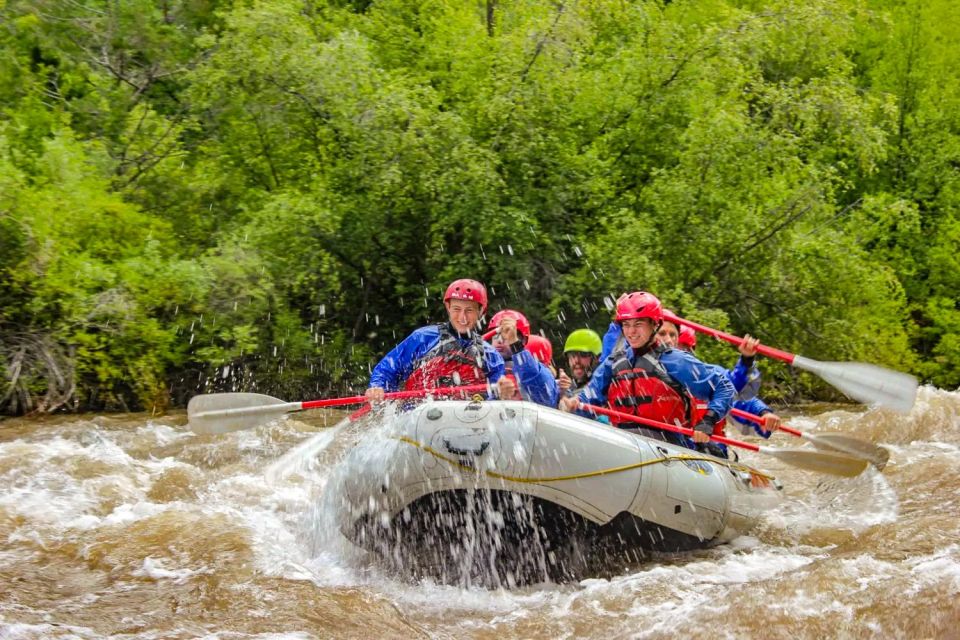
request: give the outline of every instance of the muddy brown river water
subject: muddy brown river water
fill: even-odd
[[[960,638],[960,393],[923,387],[911,415],[858,408],[786,412],[793,426],[813,432],[841,432],[883,445],[891,451],[888,467],[846,480],[785,466],[773,458],[748,454],[742,460],[773,473],[785,485],[784,500],[755,529],[725,545],[692,553],[660,555],[608,577],[506,590],[465,589],[426,582],[413,584],[391,577],[328,526],[332,517],[318,507],[329,473],[359,434],[328,428],[344,414],[307,413],[255,429],[214,436],[192,434],[182,414],[156,418],[145,415],[61,416],[0,421],[0,638],[206,638],[227,639],[376,638],[521,638]],[[285,453],[309,439],[321,441],[329,435],[318,458],[283,477],[267,473]],[[803,447],[800,441],[777,433],[769,445]]]

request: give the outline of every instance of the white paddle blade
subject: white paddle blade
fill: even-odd
[[[792,364],[797,367],[816,374],[849,397],[865,404],[890,408],[903,413],[910,412],[915,402],[918,386],[918,380],[911,375],[870,364],[857,362],[822,362],[796,355]]]
[[[188,417],[189,425],[194,432],[200,434],[213,434],[224,433],[252,428],[269,422],[282,416],[289,411],[300,409],[300,403],[289,403],[263,394],[247,393],[220,393],[196,396],[188,402]]]
[[[809,441],[818,449],[840,452],[850,456],[867,460],[879,470],[883,470],[888,462],[890,453],[887,449],[869,442],[842,434],[830,433],[820,433],[816,434],[804,433],[803,438]]]
[[[788,464],[811,471],[845,477],[855,477],[864,471],[868,463],[865,459],[850,457],[839,453],[802,449],[776,449],[765,447],[760,447],[760,451],[773,456]]]

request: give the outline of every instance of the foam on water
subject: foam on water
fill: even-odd
[[[872,467],[867,467],[866,471],[856,478],[822,481],[816,489],[802,497],[793,496],[763,514],[763,521],[770,526],[799,535],[818,530],[844,530],[857,534],[877,525],[896,522],[899,511],[899,499],[896,491],[882,474]]]
[[[234,632],[218,632],[197,637],[201,640],[314,640],[315,635],[307,632],[279,633],[246,634]]]
[[[147,556],[144,560],[141,567],[132,571],[131,576],[150,578],[156,580],[171,580],[176,583],[183,583],[193,576],[212,573],[212,569],[205,566],[198,569],[170,569],[165,566],[168,561],[164,559]]]
[[[953,544],[930,555],[918,556],[909,560],[907,565],[913,573],[914,578],[913,583],[905,595],[910,596],[914,595],[923,589],[935,584],[945,585],[951,595],[960,595],[960,545]]]
[[[952,462],[960,460],[960,445],[933,441],[914,441],[903,445],[888,445],[897,465],[904,466],[917,463],[925,464],[935,457]]]
[[[249,540],[257,576],[315,586],[320,593],[357,590],[366,597],[386,600],[416,632],[437,636],[662,637],[702,627],[714,638],[738,635],[724,627],[752,601],[763,620],[808,623],[814,638],[826,620],[880,636],[904,630],[881,616],[889,601],[863,614],[873,601],[895,588],[904,600],[943,593],[945,611],[960,593],[960,544],[913,549],[909,517],[929,514],[939,502],[936,496],[913,496],[912,479],[936,462],[938,469],[955,469],[960,451],[960,427],[956,418],[960,394],[922,388],[915,412],[901,419],[884,412],[835,412],[823,417],[790,419],[793,425],[809,431],[841,431],[889,446],[891,462],[884,474],[871,470],[855,479],[826,479],[793,469],[786,475],[787,499],[766,514],[758,531],[716,548],[687,554],[658,556],[615,577],[562,585],[546,584],[511,590],[467,589],[428,582],[409,583],[393,579],[341,535],[335,525],[336,498],[329,490],[344,440],[358,435],[330,429],[303,437],[302,425],[287,423],[215,437],[203,437],[154,421],[127,430],[107,429],[95,422],[75,422],[57,431],[0,444],[0,510],[9,524],[0,566],[5,571],[31,559],[56,540],[125,535],[123,528],[171,510],[212,520],[218,515]],[[226,570],[207,557],[192,563],[160,548],[110,566],[120,573],[110,589],[131,589],[136,581],[190,588],[194,581]],[[98,638],[104,635],[82,624],[71,624],[63,612],[19,609],[9,601],[0,610],[0,636],[14,638]],[[198,625],[152,631],[148,628],[123,637],[298,638],[317,637],[317,633],[248,633],[220,631],[204,634]],[[188,471],[197,495],[163,502],[151,499],[150,487],[166,473]],[[390,429],[390,418],[369,427],[363,437],[380,438]],[[263,469],[282,469],[292,460],[299,461],[293,472],[273,474],[273,484],[264,481]],[[368,447],[369,464],[376,464],[388,446]],[[912,513],[900,504],[906,497],[915,501]],[[230,629],[229,621],[220,620],[217,628]],[[155,457],[150,452],[163,448],[167,455]]]
[[[0,459],[15,457],[23,462],[10,466],[10,471],[2,479],[10,489],[0,494],[0,506],[10,513],[18,514],[38,527],[88,530],[104,524],[115,524],[152,515],[157,510],[142,502],[151,477],[180,464],[172,460],[135,460],[99,431],[94,430],[78,441],[61,437],[39,442],[16,441],[0,444]],[[102,503],[107,499],[118,504],[113,512],[105,516],[100,512]]]
[[[806,548],[787,550],[762,545],[754,540],[736,549],[713,549],[695,561],[651,565],[643,570],[610,579],[591,579],[568,585],[540,585],[512,590],[464,589],[427,582],[414,585],[385,581],[377,585],[399,606],[425,617],[456,618],[458,622],[449,624],[448,631],[454,635],[460,628],[493,632],[498,629],[515,627],[527,620],[547,618],[560,630],[559,637],[575,636],[579,619],[587,612],[631,637],[668,634],[676,627],[678,620],[695,619],[700,616],[724,616],[730,608],[724,595],[730,590],[747,585],[756,585],[785,576],[824,556],[821,549]]]
[[[0,613],[0,636],[6,640],[34,640],[38,638],[57,638],[68,639],[72,638],[85,639],[93,639],[101,637],[89,628],[69,625],[53,624],[38,624],[6,623],[4,616]]]
[[[242,524],[249,534],[258,569],[265,574],[295,580],[306,580],[323,586],[356,586],[370,583],[370,575],[361,559],[365,557],[365,553],[355,548],[335,530],[332,507],[324,498],[324,490],[335,467],[318,465],[317,459],[349,423],[343,421],[336,426],[308,437],[279,458],[268,464],[265,473],[256,468],[247,473],[239,473],[216,480],[207,487],[201,501],[207,513],[221,513]],[[238,435],[243,450],[256,450],[263,447],[262,436]],[[387,427],[378,424],[376,432]]]
[[[35,640],[39,638],[65,640],[101,640],[103,635],[87,627],[64,625],[59,623],[37,624],[5,623],[2,615],[0,615],[0,636],[5,640]],[[217,632],[198,635],[196,629],[191,627],[156,633],[138,634],[136,637],[146,640],[174,637],[193,637],[202,640],[311,640],[317,636],[308,632],[250,634],[234,632]],[[122,637],[130,637],[125,633]]]
[[[847,579],[855,583],[862,590],[895,577],[902,569],[895,563],[890,561],[877,559],[869,555],[859,555],[853,558],[845,558],[840,560],[841,571]]]
[[[137,429],[135,434],[139,437],[145,437],[150,439],[154,445],[159,446],[169,445],[187,439],[194,438],[192,432],[151,420],[148,420],[144,426]]]

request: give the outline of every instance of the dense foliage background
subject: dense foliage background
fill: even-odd
[[[123,0],[0,0],[0,371],[0,412],[70,408],[159,410],[209,389],[259,390],[297,400],[363,387],[371,362],[414,327],[443,316],[439,296],[451,278],[473,276],[489,284],[495,308],[517,306],[560,348],[567,332],[582,325],[605,329],[610,300],[623,290],[651,289],[680,314],[818,359],[870,361],[905,370],[944,388],[960,386],[960,30],[952,0]],[[815,381],[765,361],[766,395],[792,400],[830,394]],[[736,355],[729,346],[702,339],[701,357],[730,364]]]

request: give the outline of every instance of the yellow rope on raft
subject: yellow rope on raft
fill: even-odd
[[[773,476],[734,462],[724,460],[710,456],[681,454],[682,455],[667,456],[616,467],[569,475],[538,478],[525,478],[509,476],[488,470],[483,470],[484,474],[491,478],[518,483],[543,483],[583,479],[627,471],[651,465],[674,461],[702,461],[723,466],[748,473],[752,476],[758,476],[767,480],[774,480]],[[456,459],[448,457],[429,446],[409,438],[401,436],[397,440],[412,445],[433,456],[464,471],[477,472],[476,468],[462,463]]]

